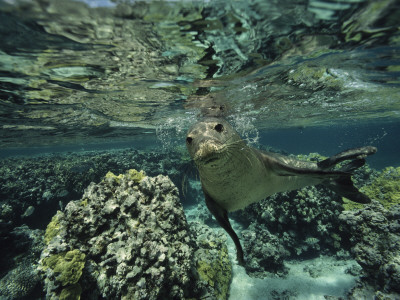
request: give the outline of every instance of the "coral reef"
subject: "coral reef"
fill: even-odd
[[[30,261],[26,261],[21,263],[16,267],[8,272],[5,276],[1,278],[0,283],[0,299],[19,299],[27,296],[32,292],[39,282],[39,277],[34,266]]]
[[[226,236],[222,230],[217,234],[210,227],[198,222],[192,222],[190,225],[197,247],[197,249],[194,254],[195,265],[199,280],[199,290],[206,290],[207,292],[203,292],[203,297],[208,297],[214,299],[227,299],[229,292],[229,287],[232,275],[232,268],[229,260],[227,247],[225,242],[226,240]]]
[[[393,206],[400,203],[400,167],[395,168],[393,167],[388,167],[381,172],[371,183],[363,187],[362,191],[372,199],[378,200],[385,208],[389,209]]]
[[[168,153],[160,151],[146,152],[129,149],[110,151],[99,151],[76,153],[70,153],[54,155],[44,155],[33,157],[24,157],[3,159],[0,169],[0,239],[14,228],[26,224],[32,228],[39,228],[44,229],[58,209],[62,210],[69,201],[78,199],[82,196],[84,189],[92,182],[98,182],[109,172],[120,174],[129,169],[141,169],[153,176],[161,173],[168,175],[178,188],[181,196],[181,202],[188,205],[200,200],[198,187],[192,178],[191,163],[187,161],[181,161],[181,153]]]
[[[259,224],[253,223],[247,229],[242,231],[242,235],[243,247],[246,254],[247,262],[245,266],[247,273],[255,277],[259,277],[263,278],[265,275],[265,271],[272,272],[280,276],[285,275],[287,270],[284,265],[284,259],[289,256],[290,253],[284,248],[277,236],[272,234],[264,227]]]
[[[371,204],[367,205],[362,209],[349,211],[343,211],[339,217],[341,222],[341,230],[345,233],[350,244],[352,253],[357,261],[362,267],[364,274],[366,283],[373,285],[373,294],[378,291],[389,296],[394,294],[396,299],[400,297],[400,205],[392,206],[390,210],[385,209],[384,206],[377,201],[373,200]],[[364,284],[363,292],[368,289],[368,285]],[[358,289],[354,294],[361,293]],[[377,299],[383,299],[376,294]]]
[[[85,188],[92,182],[99,182],[103,176],[108,175],[109,179],[118,184],[120,180],[119,175],[112,175],[122,173],[131,168],[137,168],[145,170],[147,174],[153,176],[160,173],[166,174],[173,180],[180,191],[180,202],[188,205],[202,200],[201,189],[197,181],[193,180],[193,174],[190,161],[181,161],[181,154],[158,151],[146,152],[129,149],[110,151],[99,151],[50,155],[44,155],[33,157],[23,157],[3,159],[0,168],[0,241],[2,245],[0,249],[0,264],[3,276],[18,267],[21,262],[12,263],[16,255],[27,255],[34,251],[36,256],[31,261],[36,263],[43,248],[43,240],[47,248],[51,240],[60,236],[64,230],[59,220],[65,215],[61,212],[56,213],[57,209],[63,210],[67,203],[73,199],[81,199],[79,203],[91,210],[89,198],[81,198]],[[28,236],[22,238],[15,233],[23,222],[31,228],[47,228],[45,232],[40,231],[34,239],[40,240],[40,247],[32,245]],[[59,295],[78,294],[79,283],[69,285],[58,291]],[[128,173],[127,177],[138,183],[143,177],[143,173]],[[36,232],[26,227],[25,236]],[[57,254],[73,250],[79,248],[70,248],[58,251]],[[55,272],[48,268],[49,275]],[[17,275],[22,272],[14,272],[10,274]],[[12,280],[9,274],[6,280]],[[90,268],[90,261],[86,265]]]
[[[195,229],[190,230],[178,197],[178,190],[166,176],[148,177],[142,172],[131,170],[122,175],[108,173],[99,184],[91,183],[80,200],[70,201],[63,212],[58,212],[46,230],[47,244],[42,253],[38,269],[45,280],[46,297],[57,299],[65,297],[92,299],[97,297],[135,299],[179,299],[195,297],[201,294],[212,295],[211,299],[227,299],[231,270],[224,239],[215,236],[199,225],[194,225]]]
[[[3,276],[0,280],[0,299],[18,299],[38,294],[40,291],[40,279],[36,270],[36,264],[39,258],[41,252],[44,246],[43,241],[43,232],[40,230],[33,230],[25,225],[15,228],[10,232],[6,239],[2,241],[3,258],[1,268],[1,275]],[[8,243],[11,238],[14,243]]]
[[[254,226],[260,234],[259,238],[264,237],[263,241],[266,245],[271,239],[271,235],[274,235],[284,249],[290,253],[289,257],[298,257],[302,255],[313,255],[336,249],[340,246],[340,237],[336,235],[339,227],[338,217],[343,208],[341,204],[341,198],[323,186],[310,186],[299,190],[275,194],[260,202],[250,206],[243,211],[235,214],[236,218]],[[251,235],[245,235],[243,244],[251,240]],[[254,251],[255,247],[250,247],[250,251]],[[270,233],[261,233],[264,230]],[[253,256],[258,257],[258,253]]]
[[[224,235],[211,230],[208,226],[219,227],[203,203],[201,186],[190,171],[192,166],[178,154],[157,152],[142,152],[130,149],[112,152],[94,152],[23,159],[6,159],[0,168],[0,192],[2,199],[0,206],[0,236],[2,244],[0,264],[3,270],[0,293],[7,294],[15,280],[15,295],[28,295],[34,289],[42,289],[34,272],[30,273],[44,246],[40,268],[47,295],[62,299],[133,296],[154,298],[180,295],[196,298],[227,299],[232,271],[227,253]],[[274,195],[231,216],[245,227],[240,236],[246,255],[246,272],[255,278],[273,274],[283,276],[288,272],[284,260],[313,257],[323,254],[336,255],[343,250],[366,249],[355,245],[346,231],[341,231],[339,215],[344,214],[343,209],[358,208],[341,203],[341,198],[322,186],[318,186]],[[365,166],[353,176],[356,185],[371,197],[384,203],[395,204],[399,170],[392,167],[379,173]],[[392,292],[396,276],[396,259],[386,261],[384,283],[371,288],[375,293],[378,288],[386,295]],[[38,225],[45,221],[48,225],[45,232],[36,232],[26,227],[16,227],[22,222]],[[122,175],[129,168],[143,168],[149,176],[154,176],[161,172],[167,174],[179,189],[181,198],[179,202],[178,192],[171,181],[163,176],[147,177],[144,172],[129,171]],[[195,213],[188,214],[188,226],[180,203],[197,206]],[[9,263],[16,254],[29,255],[29,262],[19,260]],[[310,154],[301,158],[315,161],[323,158],[317,154]],[[362,281],[366,288],[352,291],[354,295],[368,289],[368,283]],[[84,193],[84,187],[91,181],[98,182],[103,178],[102,182],[90,185]],[[363,270],[364,276],[369,277],[375,272]],[[166,219],[171,210],[176,219]],[[181,244],[171,242],[178,235]],[[19,185],[9,179],[13,176],[18,179]],[[177,248],[181,249],[179,257],[174,257]],[[68,276],[77,269],[75,279]],[[73,198],[81,200],[72,201],[64,208],[65,204]],[[56,213],[60,200],[62,210]],[[31,243],[42,238],[44,243]],[[157,261],[159,256],[164,257],[164,261]],[[393,226],[394,218],[387,221]],[[178,234],[174,229],[181,228]]]

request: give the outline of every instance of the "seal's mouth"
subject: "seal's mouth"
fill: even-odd
[[[207,165],[214,162],[218,161],[221,157],[221,153],[223,149],[224,148],[220,146],[222,145],[210,144],[212,143],[207,143],[200,146],[194,157],[195,162],[198,164],[203,165]]]
[[[208,155],[202,157],[197,160],[200,163],[206,165],[216,161],[219,159],[219,155],[216,154],[218,153],[212,153]]]

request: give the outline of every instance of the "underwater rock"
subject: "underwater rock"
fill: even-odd
[[[0,299],[19,299],[28,296],[35,288],[38,284],[40,279],[37,273],[35,266],[31,262],[27,261],[20,264],[16,267],[8,272],[5,276],[0,279]]]
[[[210,212],[204,203],[203,204],[199,204],[192,209],[185,211],[186,215],[186,216],[189,222],[199,222],[206,225],[213,227],[215,226],[219,227],[219,225]],[[203,197],[204,199],[204,194]]]
[[[11,219],[13,216],[13,211],[12,206],[4,202],[0,204],[0,220],[4,220]]]
[[[395,205],[389,210],[385,209],[378,201],[372,200],[371,204],[367,205],[362,209],[347,211],[343,211],[340,216],[341,228],[344,233],[348,234],[347,238],[351,245],[351,250],[356,260],[362,266],[366,282],[372,284],[376,291],[389,294],[396,294],[398,299],[400,295],[400,205]]]
[[[400,203],[400,167],[395,168],[393,167],[388,167],[383,170],[371,183],[365,186],[362,190],[364,193],[372,199],[378,200],[385,208],[389,209],[393,206]]]
[[[0,280],[0,299],[19,299],[29,295],[39,287],[40,279],[36,270],[36,265],[43,247],[43,232],[40,230],[32,230],[27,225],[15,228],[10,232],[7,241],[2,243],[1,252],[1,259],[0,263],[3,277]],[[14,243],[8,243],[9,239],[13,239]]]
[[[7,234],[13,226],[13,222],[15,215],[14,211],[13,210],[13,206],[5,201],[4,201],[0,203],[0,240],[2,240]]]
[[[178,191],[169,178],[161,175],[154,177],[145,176],[143,172],[130,170],[123,175],[115,175],[109,172],[99,184],[90,183],[81,200],[69,202],[64,212],[59,211],[47,228],[45,236],[46,246],[42,253],[38,269],[45,282],[46,298],[62,299],[62,295],[74,294],[76,299],[96,299],[101,296],[110,299],[122,298],[129,299],[182,299],[186,297],[196,297],[198,293],[214,295],[210,299],[226,299],[230,280],[230,264],[226,249],[222,245],[224,240],[207,236],[207,248],[193,237],[178,197]],[[200,236],[196,227],[195,233]]]
[[[43,231],[38,229],[32,229],[25,225],[18,227],[14,228],[10,235],[14,242],[12,245],[14,248],[14,254],[19,253],[24,253],[25,258],[32,256],[38,258],[44,246],[43,239]]]
[[[246,272],[252,276],[263,278],[267,273],[262,271],[267,267],[265,271],[272,272],[279,275],[285,275],[287,271],[284,265],[284,259],[289,256],[290,253],[284,248],[277,236],[271,234],[269,231],[258,224],[252,223],[247,229],[242,231],[241,236],[241,240],[246,254]]]
[[[180,191],[182,203],[196,203],[198,196],[197,186],[190,179],[190,161],[183,161],[180,153],[168,153],[160,151],[148,152],[139,151],[132,149],[111,151],[98,151],[29,157],[9,158],[3,159],[0,168],[0,219],[0,225],[9,230],[24,223],[32,227],[44,228],[56,211],[64,206],[71,200],[79,199],[82,195],[85,188],[92,182],[99,182],[104,175],[109,171],[119,174],[129,169],[141,169],[151,176],[155,176],[161,173],[168,175]]]
[[[197,245],[197,249],[194,254],[195,270],[198,275],[197,288],[201,295],[201,299],[228,299],[229,288],[232,277],[232,267],[229,259],[225,233],[221,229],[217,233],[206,225],[199,222],[190,222],[190,228]]]
[[[295,258],[304,255],[314,255],[326,251],[338,249],[340,247],[339,224],[338,217],[343,208],[341,204],[341,198],[333,192],[322,186],[311,186],[298,190],[275,194],[258,203],[253,204],[242,211],[234,214],[238,220],[246,224],[252,224],[260,230],[264,229],[277,238],[282,246],[290,253],[289,257]],[[264,235],[266,244],[270,238],[268,234]],[[250,251],[255,250],[251,246]]]

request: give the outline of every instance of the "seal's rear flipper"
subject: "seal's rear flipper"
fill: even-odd
[[[329,169],[333,167],[337,164],[343,161],[347,160],[362,161],[366,156],[371,155],[377,152],[377,148],[376,147],[368,146],[364,146],[366,147],[355,148],[344,151],[326,159],[318,163],[318,167],[324,170]],[[340,170],[343,171],[349,171],[347,170]]]
[[[350,200],[355,202],[364,204],[369,203],[371,202],[370,198],[362,193],[354,186],[350,175],[348,176],[344,176],[339,178],[324,182],[323,184],[338,194]]]
[[[349,173],[361,167],[365,164],[365,157],[369,155],[373,154],[377,152],[377,148],[370,146],[364,147],[351,149],[344,151],[318,163],[317,166],[323,170],[329,170],[333,168],[337,163],[347,160],[351,160],[350,162],[340,167],[339,172]],[[347,175],[343,175],[338,178],[325,181],[324,184],[325,185],[340,195],[347,198],[352,201],[364,204],[372,202],[368,197],[359,191],[353,184],[350,173]]]

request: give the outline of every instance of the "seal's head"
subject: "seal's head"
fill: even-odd
[[[189,129],[186,140],[186,144],[190,155],[198,166],[212,167],[216,167],[228,160],[232,152],[231,149],[245,146],[245,144],[238,134],[228,122],[220,118],[207,118],[195,124]]]

